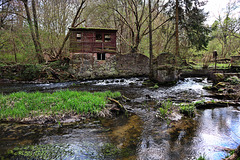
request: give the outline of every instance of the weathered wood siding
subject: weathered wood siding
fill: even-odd
[[[81,28],[77,29],[70,29],[70,49],[71,53],[116,53],[116,30],[98,29],[84,29]],[[98,37],[98,41],[96,38],[97,34],[99,35],[100,34],[101,35],[100,40]],[[106,37],[110,37],[110,40],[106,40],[105,36],[106,34]],[[79,38],[78,40],[77,35],[82,38]]]

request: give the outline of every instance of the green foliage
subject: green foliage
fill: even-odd
[[[196,160],[208,160],[205,155],[201,155],[198,159],[197,157]]]
[[[181,32],[184,32],[185,36],[188,41],[190,45],[191,46],[185,46],[186,48],[189,47],[193,48],[194,46],[197,50],[201,50],[206,48],[208,44],[209,38],[210,28],[203,24],[206,19],[207,15],[201,7],[205,4],[203,3],[199,3],[199,0],[193,1],[189,1],[179,0],[179,4],[178,8],[179,12],[179,28],[181,28]],[[171,15],[175,13],[175,9],[176,3],[175,1],[169,1],[168,4],[170,6],[168,11]]]
[[[163,119],[169,114],[172,112],[171,109],[173,106],[173,102],[169,100],[165,101],[163,101],[162,104],[162,106],[158,109],[160,117]]]
[[[42,66],[41,65],[37,65],[27,64],[29,65],[25,65],[25,68],[21,76],[22,76],[22,79],[27,80],[32,80],[36,78],[36,76],[37,78],[42,69]]]
[[[203,89],[207,90],[211,90],[212,88],[212,86],[203,86]]]
[[[186,116],[190,116],[191,117],[195,115],[195,109],[196,109],[194,104],[181,104],[180,107],[180,113],[184,114]]]
[[[158,89],[159,87],[160,86],[156,83],[154,86],[150,87],[150,88],[154,89]]]
[[[56,116],[60,111],[69,112],[73,112],[78,114],[91,112],[92,113],[96,113],[100,111],[104,108],[106,103],[108,103],[107,97],[117,98],[121,96],[121,92],[115,92],[113,93],[109,91],[103,92],[99,92],[91,93],[86,91],[82,92],[72,91],[67,90],[63,91],[59,91],[52,93],[42,93],[38,92],[32,93],[20,92],[9,94],[11,95],[0,96],[0,118],[5,119],[9,117],[16,118],[22,118],[30,116],[36,116],[40,114],[46,114],[51,113]]]
[[[205,103],[205,99],[201,99],[203,100],[197,101],[193,104],[196,106],[199,105],[203,105]]]
[[[229,152],[225,158],[229,158],[231,156],[235,153],[235,150],[233,150],[229,151]],[[235,160],[240,160],[240,157],[239,157]]]
[[[226,81],[229,82],[234,85],[239,84],[240,84],[240,80],[237,76],[233,76],[228,78],[227,77]]]
[[[42,144],[44,145],[33,145],[21,147],[16,147],[13,149],[8,151],[8,155],[15,157],[23,157],[19,159],[64,159],[64,157],[69,156],[74,154],[74,152],[68,149],[70,148],[66,145],[46,144]]]

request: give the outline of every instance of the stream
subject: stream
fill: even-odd
[[[5,159],[64,159],[68,160],[73,159],[111,159],[165,160],[193,160],[200,156],[204,156],[211,160],[220,160],[228,155],[223,149],[226,148],[236,148],[240,143],[240,107],[232,107],[198,110],[198,115],[193,118],[182,118],[177,122],[163,121],[156,117],[156,107],[160,101],[170,100],[175,103],[196,101],[204,99],[213,100],[207,96],[211,94],[201,88],[204,86],[211,85],[206,78],[187,78],[179,81],[176,85],[161,87],[155,89],[142,84],[148,78],[140,77],[141,78],[96,80],[59,83],[39,84],[0,83],[0,93],[7,94],[20,91],[32,92],[36,91],[47,92],[52,92],[65,89],[90,92],[111,90],[112,91],[119,91],[123,95],[131,99],[131,102],[125,102],[125,107],[129,110],[128,114],[118,116],[114,118],[104,118],[88,120],[73,123],[57,124],[37,125],[9,123],[0,122],[0,158]]]

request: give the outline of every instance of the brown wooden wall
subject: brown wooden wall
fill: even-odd
[[[98,29],[99,30],[93,30],[87,29],[89,30],[73,29],[75,30],[70,30],[70,51],[73,53],[116,53],[116,30],[105,30],[107,29],[102,30]],[[100,34],[101,36],[101,37],[99,36]],[[109,39],[110,36],[110,41]]]

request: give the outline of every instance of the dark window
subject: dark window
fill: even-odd
[[[104,42],[111,42],[111,35],[109,34],[105,34],[104,37]]]
[[[96,36],[96,42],[102,42],[102,34],[97,33]]]
[[[105,53],[97,53],[97,60],[105,60]]]
[[[82,36],[81,33],[78,33],[77,36],[77,41],[81,41]]]

